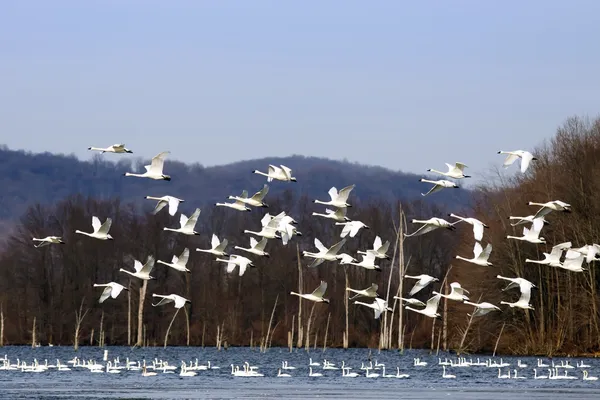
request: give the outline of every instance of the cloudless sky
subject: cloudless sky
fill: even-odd
[[[513,0],[365,1],[340,0],[264,1],[41,0],[0,2],[0,142],[14,149],[74,154],[85,160],[91,156],[86,147],[125,143],[137,156],[149,158],[164,150],[171,150],[170,159],[214,165],[252,158],[298,154],[341,159],[413,172],[444,168],[444,162],[464,161],[475,178],[503,161],[497,150],[531,149],[553,135],[557,127],[570,115],[596,116],[600,111],[600,1]],[[125,155],[106,155],[114,160]]]

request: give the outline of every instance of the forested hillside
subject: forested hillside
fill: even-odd
[[[152,205],[142,198],[146,195],[157,196],[170,195],[185,199],[184,209],[202,208],[213,203],[225,201],[229,195],[239,195],[244,188],[251,195],[262,188],[267,178],[250,172],[256,169],[266,172],[269,164],[283,164],[292,168],[298,182],[290,185],[271,184],[268,198],[280,195],[284,189],[292,190],[296,196],[306,195],[311,199],[328,200],[327,192],[332,185],[339,189],[350,184],[356,184],[357,188],[353,194],[356,201],[388,201],[417,199],[430,188],[429,184],[418,182],[422,176],[393,171],[380,167],[368,166],[319,158],[298,156],[252,160],[214,167],[204,167],[200,164],[189,165],[176,161],[176,151],[166,157],[164,172],[172,176],[171,182],[157,181],[122,176],[124,172],[144,172],[144,164],[149,164],[149,160],[141,160],[130,154],[113,155],[109,154],[95,156],[91,162],[82,161],[73,156],[66,156],[47,153],[37,154],[9,150],[5,146],[0,149],[0,183],[2,187],[0,194],[0,220],[16,220],[31,205],[38,203],[50,205],[73,194],[79,194],[97,199],[120,198],[122,202],[132,202],[149,209]],[[449,205],[467,205],[470,199],[469,190],[446,190],[424,198],[430,204],[437,202]],[[106,161],[109,157],[117,162]]]

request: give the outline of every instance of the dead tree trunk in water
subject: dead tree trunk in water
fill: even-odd
[[[140,294],[139,300],[138,315],[138,321],[137,340],[136,345],[143,347],[144,343],[144,326],[143,321],[144,301],[146,293],[147,285],[148,280],[144,280],[139,292]]]
[[[298,324],[297,348],[301,348],[303,343],[303,336],[302,313],[302,299],[303,298],[299,297],[298,314]],[[299,248],[299,244],[296,245],[297,251],[297,256],[298,264],[297,262],[298,272],[298,293],[303,293],[302,265],[300,255]]]
[[[83,298],[80,305],[79,310],[75,312],[76,316],[76,320],[74,338],[74,350],[78,350],[79,344],[79,338],[80,330],[82,322],[89,310],[89,308],[85,310],[85,312],[84,313],[83,309],[85,298]]]

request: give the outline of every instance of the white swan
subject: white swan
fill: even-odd
[[[266,184],[264,184],[262,189],[254,194],[254,195],[250,197],[234,196],[230,196],[227,198],[234,200],[256,207],[268,208],[268,205],[264,201],[264,199],[267,194],[269,190],[269,186]]]
[[[364,268],[370,270],[372,270],[381,271],[381,267],[377,265],[375,265],[375,256],[373,253],[369,253],[366,255],[362,255],[362,260],[358,263],[351,261],[347,259],[343,259],[340,261],[340,265],[348,264],[353,265]]]
[[[336,222],[335,225],[340,225],[344,226],[341,232],[340,237],[344,238],[349,235],[351,237],[355,237],[358,232],[361,228],[370,229],[370,227],[360,221],[354,220],[355,221],[343,222]]]
[[[428,180],[422,178],[418,181],[426,183],[430,183],[434,185],[427,193],[421,193],[423,197],[436,192],[437,192],[445,188],[458,188],[460,187],[453,182],[446,180]]]
[[[469,178],[472,177],[468,175],[464,175],[464,168],[467,168],[467,166],[461,162],[457,162],[453,165],[446,163],[444,164],[448,167],[448,171],[444,172],[433,169],[429,169],[426,171],[436,173],[455,179]]]
[[[94,284],[93,287],[105,287],[105,288],[99,299],[99,303],[103,303],[108,297],[112,297],[114,300],[120,294],[122,290],[127,290],[129,289],[120,284],[115,282],[110,282],[105,284]]]
[[[501,311],[499,307],[487,302],[475,303],[464,300],[463,303],[466,304],[471,305],[475,307],[475,311],[472,313],[473,317],[477,317],[485,315],[493,311],[497,310]],[[470,314],[466,314],[470,316],[472,315]]]
[[[359,375],[358,373],[354,372],[350,372],[348,371],[352,368],[347,367],[343,367],[342,370],[342,376],[345,377],[358,377]]]
[[[382,239],[377,235],[373,243],[373,248],[366,251],[357,251],[358,254],[366,255],[368,253],[374,253],[376,258],[385,259],[390,259],[391,257],[386,254],[390,245],[389,240],[382,244]]]
[[[525,262],[528,263],[534,263],[552,266],[553,267],[560,267],[561,265],[560,259],[562,256],[564,251],[568,249],[572,246],[572,242],[565,242],[556,245],[552,247],[551,253],[542,253],[545,259],[539,260],[526,259]]]
[[[348,300],[353,300],[359,297],[366,297],[373,298],[378,297],[378,293],[377,292],[378,288],[378,284],[372,283],[371,286],[365,289],[360,290],[347,287],[345,290],[356,294]]]
[[[244,251],[257,255],[261,256],[270,257],[270,255],[268,252],[264,251],[264,249],[268,241],[268,239],[263,237],[259,243],[255,238],[251,237],[250,238],[250,248],[245,248],[238,246],[234,246],[235,249],[243,250]]]
[[[445,228],[451,230],[455,230],[456,228],[454,225],[457,223],[452,223],[440,218],[434,217],[427,220],[421,220],[413,219],[411,223],[418,224],[424,224],[414,232],[410,234],[404,234],[405,237],[409,237],[418,236],[432,231],[439,228]]]
[[[32,238],[33,242],[34,241],[40,242],[38,244],[34,244],[34,247],[38,248],[52,244],[65,244],[61,237],[55,236],[48,236],[44,238]]]
[[[344,208],[339,208],[335,211],[328,209],[325,210],[325,214],[321,213],[313,212],[312,215],[315,216],[319,216],[330,219],[340,222],[347,222],[351,221],[350,218],[346,217],[347,207],[342,207]]]
[[[176,270],[183,272],[192,273],[186,266],[189,259],[189,249],[184,247],[184,249],[178,258],[175,254],[173,257],[171,263],[169,263],[159,260],[156,262],[168,266]]]
[[[501,379],[511,379],[510,371],[509,369],[507,374],[501,374],[501,370],[502,369],[498,368],[498,378]]]
[[[248,233],[263,237],[269,239],[282,239],[282,236],[279,234],[278,229],[281,221],[282,220],[271,216],[267,213],[261,221],[262,227],[260,231],[253,231],[245,229],[243,233]]]
[[[431,292],[435,295],[438,294],[441,296],[450,300],[454,300],[459,301],[469,300],[469,299],[464,293],[470,294],[468,293],[470,292],[461,287],[460,283],[456,282],[452,282],[450,285],[451,290],[450,294],[442,294],[435,291]]]
[[[401,379],[405,378],[409,378],[411,376],[408,374],[400,374],[400,371],[398,366],[397,368],[397,372],[395,376],[397,378]]]
[[[572,272],[582,272],[586,270],[586,269],[582,267],[583,263],[585,259],[585,255],[581,253],[572,250],[568,250],[565,256],[565,259],[559,267]]]
[[[553,211],[557,211],[571,213],[571,205],[567,203],[563,202],[559,200],[555,200],[544,203],[528,202],[528,205],[535,205],[541,207],[537,212],[533,218],[538,218],[543,217]]]
[[[537,369],[535,368],[533,369],[534,373],[534,379],[548,379],[548,375],[538,375],[537,373]]]
[[[409,294],[411,297],[433,282],[439,281],[439,279],[425,274],[421,274],[416,276],[404,275],[404,278],[416,279],[418,280],[410,291]]]
[[[510,278],[497,275],[497,278],[500,279],[506,280],[511,282],[502,290],[505,291],[512,288],[519,287],[521,293],[520,297],[518,301],[514,303],[510,303],[505,301],[501,301],[500,304],[505,304],[510,306],[511,308],[514,307],[525,309],[535,309],[529,304],[531,293],[531,288],[536,286],[523,278]]]
[[[321,377],[324,375],[321,373],[314,373],[311,366],[310,368],[309,366],[309,376],[312,377]]]
[[[581,379],[589,381],[594,381],[598,380],[598,377],[593,376],[589,376],[588,372],[589,371],[585,370],[583,372],[583,378]]]
[[[351,191],[355,188],[355,184],[343,188],[338,192],[335,186],[329,189],[328,193],[331,199],[330,201],[325,201],[315,200],[312,202],[319,204],[330,205],[339,208],[351,207],[351,205],[347,203],[347,200]]]
[[[126,148],[124,144],[114,144],[106,148],[93,147],[88,147],[88,150],[96,151],[100,151],[101,153],[102,154],[106,152],[117,153],[133,153],[132,151]]]
[[[219,202],[215,203],[215,206],[222,206],[227,207],[241,211],[251,212],[252,211],[245,203],[240,200],[236,200],[235,202],[231,203],[221,203]],[[246,190],[243,190],[239,198],[247,198],[248,194]]]
[[[494,265],[490,262],[488,260],[492,250],[492,244],[489,242],[484,250],[479,242],[475,242],[473,252],[474,256],[470,259],[458,255],[454,258],[458,259],[463,260],[470,263],[482,266],[491,266]]]
[[[163,230],[167,231],[171,231],[181,233],[187,235],[199,235],[199,233],[194,230],[196,224],[200,214],[201,210],[197,207],[195,211],[189,218],[182,214],[180,216],[180,228],[170,228],[164,227]]]
[[[527,151],[521,150],[517,150],[513,151],[498,151],[497,154],[508,154],[503,164],[503,168],[507,168],[514,163],[517,159],[521,159],[520,167],[521,173],[525,173],[528,168],[531,161],[538,159],[533,156],[533,154]]]
[[[448,214],[448,216],[458,219],[460,221],[465,222],[473,226],[473,232],[475,241],[481,241],[483,237],[484,228],[489,228],[489,226],[477,219],[470,217],[462,217],[452,213]]]
[[[74,232],[81,234],[97,239],[102,240],[114,240],[112,236],[108,233],[112,224],[112,219],[108,217],[102,225],[99,220],[97,216],[92,216],[92,226],[94,231],[90,233],[77,230]]]
[[[424,315],[431,318],[437,318],[441,316],[437,311],[439,303],[441,297],[438,293],[428,300],[424,309],[415,309],[406,305],[405,309],[413,311]]]
[[[526,377],[522,376],[518,376],[517,371],[517,369],[513,369],[513,379],[526,379]]]
[[[172,217],[176,214],[178,207],[180,203],[186,201],[172,196],[167,195],[160,197],[149,196],[145,196],[145,199],[153,200],[158,201],[152,213],[154,216],[167,205],[169,206],[168,212]]]
[[[315,302],[319,302],[330,303],[329,299],[323,298],[324,295],[327,288],[327,282],[321,281],[320,285],[310,294],[301,294],[294,292],[290,292],[291,295],[295,295],[308,300]],[[312,365],[312,358],[310,365]]]
[[[211,249],[204,249],[196,248],[196,251],[210,253],[217,256],[229,256],[229,254],[224,251],[228,244],[228,240],[226,239],[219,241],[218,237],[213,233],[211,240]]]
[[[172,177],[163,173],[164,160],[169,151],[165,151],[160,153],[152,158],[150,165],[143,166],[146,170],[146,172],[142,174],[132,173],[126,172],[123,176],[129,176],[147,178],[157,180],[163,180],[170,181]]]
[[[388,305],[387,301],[381,298],[377,297],[371,304],[358,301],[355,301],[354,304],[361,305],[371,308],[374,310],[374,317],[375,319],[379,319],[380,315],[385,311],[392,311],[392,310]]]
[[[251,260],[245,257],[233,254],[229,256],[229,259],[225,259],[217,258],[215,261],[227,263],[227,267],[226,272],[228,273],[232,273],[236,265],[240,267],[238,272],[239,276],[243,276],[248,266],[249,267],[255,267]]]
[[[586,261],[589,265],[592,261],[596,261],[599,260],[596,256],[600,251],[600,245],[596,244],[591,244],[593,245],[586,245],[579,248],[573,248],[572,250],[580,253],[586,256]]]
[[[546,243],[545,238],[539,236],[540,232],[544,225],[542,219],[536,217],[533,222],[531,229],[524,227],[523,230],[523,236],[520,237],[508,235],[505,237],[508,239],[514,239],[524,241],[535,244],[541,244]]]
[[[145,264],[143,266],[139,260],[134,260],[134,268],[135,272],[131,272],[126,270],[122,268],[118,271],[124,272],[128,274],[143,280],[147,280],[156,279],[149,275],[154,266],[155,260],[153,256],[149,255]]]
[[[397,296],[392,297],[394,298],[404,302],[407,304],[416,306],[420,306],[424,307],[427,305],[421,301],[417,299],[411,298],[405,298]]]
[[[158,297],[162,299],[157,303],[151,305],[155,306],[159,306],[173,302],[175,308],[180,308],[184,307],[187,302],[191,303],[191,301],[183,297],[176,294],[165,295],[161,295],[153,293],[151,297]]]
[[[342,257],[337,254],[346,241],[346,239],[343,239],[339,242],[333,245],[329,248],[327,248],[319,241],[316,237],[313,242],[319,251],[318,253],[303,251],[303,257],[308,257],[316,259],[308,267],[315,267],[319,265],[325,261],[334,261]]]
[[[442,366],[443,370],[442,378],[453,379],[451,378],[456,378],[456,376],[451,374],[447,374],[446,370],[446,366],[444,365]]]
[[[513,223],[509,224],[512,226],[516,226],[522,224],[533,223],[534,219],[535,219],[535,215],[530,215],[525,217],[511,216],[508,217],[509,220],[514,220],[518,222]],[[539,218],[543,221],[544,225],[549,225],[550,223],[543,217]]]
[[[278,369],[278,372],[277,377],[291,377],[291,375],[286,373],[282,373],[281,369],[282,368]]]
[[[253,170],[252,173],[259,174],[267,177],[267,181],[271,182],[274,180],[297,182],[296,178],[292,176],[292,170],[284,165],[280,165],[280,167],[273,165],[269,165],[267,174],[257,170]]]

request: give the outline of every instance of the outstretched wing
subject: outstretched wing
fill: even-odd
[[[157,204],[156,205],[155,209],[153,210],[153,214],[155,215],[167,205],[167,201],[163,200],[159,200]],[[173,213],[172,215],[174,215]]]
[[[188,221],[188,217],[186,216],[182,213],[180,216],[180,227],[183,228],[186,224]]]
[[[521,172],[524,173],[525,173],[529,166],[529,165],[533,158],[533,156],[532,154],[528,152],[524,152],[521,157]]]
[[[321,281],[320,286],[315,289],[312,293],[312,295],[314,295],[316,297],[322,298],[327,288],[327,282],[323,281]]]
[[[164,162],[166,155],[170,153],[169,151],[165,151],[160,153],[154,157],[152,158],[151,163],[148,170],[148,168],[147,167],[148,172],[153,172],[158,174],[162,174],[164,163]]]
[[[480,255],[479,257],[485,260],[487,260],[489,257],[492,251],[492,244],[490,243],[488,243],[483,251]]]
[[[344,224],[344,227],[341,232],[340,237],[344,238],[350,234],[351,234],[353,226],[352,226],[350,222],[348,222]],[[354,235],[350,235],[351,237]]]
[[[176,308],[180,308],[186,305],[186,299],[180,296],[175,296],[174,305]]]
[[[292,172],[291,168],[287,167],[283,165],[280,165],[281,168],[286,177],[289,179],[291,178],[291,172]]]
[[[484,228],[483,224],[478,222],[474,222],[473,225],[473,231],[475,240],[480,241],[482,240],[483,236]]]
[[[263,251],[266,246],[268,239],[266,238],[261,239],[261,241],[257,243],[256,244],[256,240],[253,238],[251,238],[251,240],[254,239],[255,244],[253,246],[256,250]]]
[[[185,224],[185,227],[193,230],[196,224],[200,214],[201,211],[198,207],[193,214],[188,218]]]
[[[155,297],[162,297],[162,299],[157,303],[152,305],[156,307],[157,306],[159,306],[173,302],[173,299],[167,296],[157,295],[152,295]]]
[[[181,254],[178,258],[177,262],[176,263],[182,266],[185,266],[187,263],[189,259],[189,250],[188,248],[184,248],[183,252]]]
[[[434,186],[426,193],[422,193],[421,192],[422,196],[426,196],[433,193],[437,192],[443,189],[444,188],[443,186],[438,184],[434,184]]]
[[[269,190],[269,186],[266,184],[264,184],[263,188],[252,196],[252,200],[253,199],[257,201],[263,201],[264,198],[267,194]]]
[[[438,227],[432,224],[425,224],[421,226],[421,227],[411,234],[405,234],[406,238],[407,237],[419,236],[425,234],[434,230],[438,228]]]
[[[99,234],[108,234],[109,231],[112,224],[112,220],[111,218],[107,218],[105,222],[101,225],[98,231]]]
[[[316,247],[319,251],[319,253],[326,253],[328,249],[325,247],[319,239],[315,238],[314,241],[314,243]]]
[[[214,249],[220,244],[220,242],[218,238],[215,234],[213,234],[211,240],[211,248]]]
[[[328,192],[329,195],[332,201],[335,201],[338,197],[338,192],[336,187],[331,187]]]
[[[517,154],[512,153],[507,156],[503,164],[503,168],[507,168],[515,162],[519,157]]]
[[[412,296],[417,293],[428,285],[429,282],[425,283],[422,282],[422,280],[418,280],[420,281],[417,281],[409,293],[410,296]]]
[[[155,262],[154,256],[149,255],[146,262],[139,272],[150,274],[150,273],[154,266]]]
[[[257,241],[254,237],[250,237],[250,248],[255,248],[258,242]]]
[[[99,299],[99,303],[103,303],[107,298],[111,296],[111,294],[112,288],[109,286],[107,286],[103,291]],[[115,297],[117,296],[113,296],[113,298]]]
[[[223,239],[218,246],[213,249],[219,251],[223,252],[227,246],[228,245],[228,241],[227,239]]]
[[[101,226],[101,223],[98,217],[94,216],[92,218],[92,225],[94,232],[98,232]]]
[[[111,293],[111,297],[113,298],[117,298],[124,288],[122,285],[113,285],[112,288]]]
[[[355,188],[355,184],[354,184],[346,187],[345,187],[339,191],[337,199],[338,199],[338,201],[346,202],[348,198],[351,191]]]
[[[344,244],[345,244],[346,240],[347,239],[344,239],[334,245],[328,249],[327,254],[332,255],[336,255]]]
[[[134,270],[137,272],[139,272],[143,267],[142,263],[138,260],[134,260]]]
[[[171,197],[170,197],[168,202],[169,206],[169,214],[172,216],[174,216],[177,211],[179,203],[179,200],[175,198]]]

